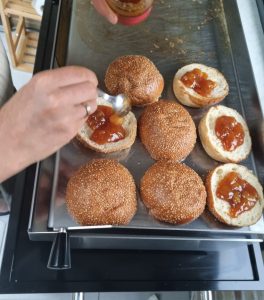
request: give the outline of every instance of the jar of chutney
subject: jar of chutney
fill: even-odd
[[[118,16],[118,22],[124,25],[135,25],[146,20],[150,13],[151,12],[154,0],[106,0],[108,4],[111,8]]]

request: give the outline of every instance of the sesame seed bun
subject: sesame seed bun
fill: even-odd
[[[147,208],[149,208],[150,214],[158,220],[174,224],[182,224],[190,222],[199,217],[204,211],[206,203],[206,191],[202,181],[196,172],[184,164],[168,161],[159,161],[149,168],[141,180],[140,190],[142,199]]]
[[[196,130],[195,125],[190,115],[184,107],[174,102],[162,100],[145,108],[140,118],[139,125],[139,131],[142,142],[154,160],[159,160],[164,159],[180,161],[184,159],[192,150],[196,141]]]
[[[128,224],[133,217],[137,209],[136,190],[135,184],[132,176],[126,168],[114,160],[100,159],[94,159],[87,164],[81,167],[70,179],[67,185],[66,194],[66,203],[68,211],[75,221],[81,225],[104,225],[109,224],[113,225]]]
[[[217,69],[200,64],[194,63],[196,64],[190,64],[185,66],[178,70],[174,78],[173,85],[174,94],[179,101],[183,104],[190,107],[197,107],[195,108],[203,107],[218,103],[224,99],[228,95],[229,91],[229,87],[227,82],[225,78],[222,73],[220,73]],[[181,80],[181,77],[188,72],[196,68],[204,72],[208,75],[208,79],[213,81],[216,83],[216,87],[214,88],[209,96],[203,96],[198,93],[193,89],[186,86],[184,84]]]
[[[146,57],[138,55],[126,55],[118,58],[110,64],[106,72],[105,79],[105,84],[110,94],[114,95],[121,94],[125,94],[131,99],[132,105],[139,106],[144,106],[156,102],[160,97],[164,87],[164,80],[162,76],[159,72],[155,65]]]
[[[220,221],[225,224],[240,227],[253,225],[259,220],[262,215],[264,204],[263,189],[256,176],[253,175],[252,171],[241,165],[230,163],[221,165],[212,170],[208,175],[206,181],[206,187],[208,196],[207,201],[207,205],[211,213]],[[259,201],[249,210],[242,213],[236,217],[231,217],[229,213],[230,209],[230,205],[228,202],[217,197],[216,192],[218,185],[223,178],[232,171],[238,173],[241,178],[246,181],[255,188],[259,196]]]
[[[209,111],[204,115],[199,124],[199,135],[203,146],[208,155],[214,159],[218,161],[225,162],[239,162],[245,159],[249,154],[251,150],[251,139],[248,127],[245,121],[241,115],[235,110],[222,105],[218,105],[209,109]],[[215,129],[216,120],[223,116],[234,117],[238,123],[240,123],[243,129],[244,135],[244,140],[242,144],[232,151],[225,150],[222,144],[220,139],[216,136]]]

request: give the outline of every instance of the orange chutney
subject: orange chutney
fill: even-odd
[[[94,131],[90,137],[91,140],[101,145],[112,142],[116,142],[125,138],[126,133],[125,130],[122,126],[122,119],[116,115],[111,107],[107,106],[99,105],[96,111],[88,117],[87,122],[88,126]]]
[[[224,150],[229,151],[233,151],[238,147],[244,143],[244,136],[245,136],[243,128],[241,124],[242,123],[237,122],[235,118],[230,116],[221,116],[216,119],[215,126],[215,131],[216,135],[221,142],[224,149]]]
[[[205,97],[210,95],[212,91],[216,86],[216,82],[213,81],[208,79],[208,74],[204,72],[197,68],[196,68],[191,71],[185,73],[181,78],[181,80],[186,87],[191,88],[197,93]]]
[[[230,205],[230,209],[229,213],[232,218],[238,217],[240,214],[253,208],[259,199],[259,196],[255,188],[249,183],[245,180],[241,178],[239,174],[235,172],[230,172],[219,182],[217,188],[216,192],[216,196],[221,199],[228,202]]]

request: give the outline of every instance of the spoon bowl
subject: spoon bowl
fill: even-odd
[[[117,115],[122,117],[128,114],[131,110],[131,102],[129,98],[125,95],[124,94],[120,94],[116,96],[109,95],[101,90],[99,89],[97,89],[98,93],[98,96],[102,98],[107,102],[110,103],[113,109]]]

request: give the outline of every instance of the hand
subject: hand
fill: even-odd
[[[55,70],[42,72],[33,77],[30,82],[26,85],[18,92],[4,105],[0,111],[0,182],[21,170],[25,167],[48,156],[70,141],[75,135],[86,119],[87,113],[83,103],[87,103],[91,109],[90,113],[94,112],[97,106],[96,102],[97,94],[97,79],[94,73],[83,67],[65,67]]]
[[[92,4],[93,4],[98,13],[105,17],[110,23],[115,24],[118,22],[118,17],[115,13],[109,6],[105,0],[92,0]]]

